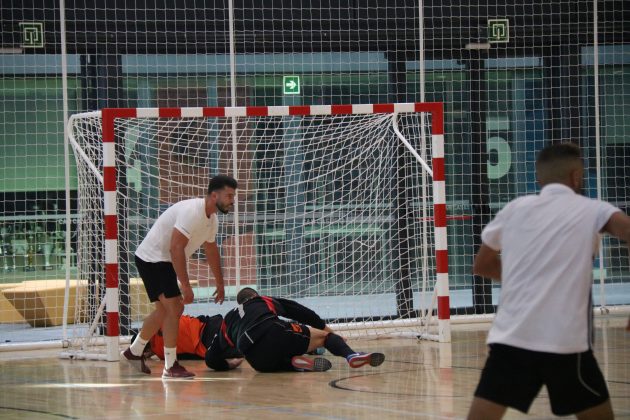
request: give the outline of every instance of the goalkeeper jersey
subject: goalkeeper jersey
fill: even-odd
[[[325,328],[326,324],[314,311],[292,300],[265,296],[257,296],[230,310],[225,316],[221,327],[221,331],[216,334],[206,355],[206,364],[216,370],[227,370],[227,365],[221,356],[227,348],[231,347],[235,348],[241,353],[245,355],[258,338],[262,337],[273,321],[281,317],[290,319],[320,329]]]

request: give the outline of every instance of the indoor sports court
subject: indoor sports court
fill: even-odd
[[[409,418],[466,419],[488,354],[487,335],[502,306],[502,283],[472,272],[485,229],[510,202],[525,195],[542,195],[536,157],[547,146],[571,142],[581,150],[580,195],[606,202],[629,215],[630,187],[630,4],[617,0],[434,1],[420,0],[221,2],[182,0],[75,1],[3,0],[0,57],[0,362],[0,418],[276,418],[385,419]],[[236,294],[248,286],[261,294],[293,300],[313,310],[357,351],[385,353],[382,366],[351,369],[343,359],[326,351],[333,368],[325,372],[258,373],[246,362],[233,371],[219,372],[208,369],[203,360],[182,360],[195,379],[161,379],[162,360],[149,359],[152,375],[139,374],[120,357],[153,309],[135,261],[135,252],[161,214],[180,201],[205,196],[209,178],[226,173],[239,181],[231,211],[218,214],[217,238],[226,302],[215,304],[216,280],[204,250],[191,250],[186,267],[195,300],[183,308],[187,316],[225,314],[237,306]],[[630,418],[630,264],[628,244],[614,235],[596,233],[586,271],[584,331],[593,334],[592,348],[609,393],[614,418]],[[525,414],[509,407],[504,418],[554,418],[545,386]],[[558,288],[530,288],[518,304],[537,303]],[[552,316],[529,328],[546,337],[559,321]],[[523,277],[536,271],[542,259],[527,262]],[[521,375],[512,375],[504,389],[523,382]],[[618,232],[602,222],[597,232]],[[574,310],[561,295],[558,307]],[[539,255],[562,253],[552,246]],[[567,243],[567,250],[592,244]]]
[[[364,367],[351,370],[342,359],[328,355],[334,367],[326,372],[257,373],[245,363],[239,369],[227,372],[214,372],[206,368],[203,361],[182,361],[185,366],[197,374],[196,379],[163,381],[156,372],[150,377],[136,372],[126,364],[101,361],[71,361],[58,359],[59,350],[2,352],[0,356],[4,375],[0,385],[2,389],[2,418],[113,418],[191,418],[207,416],[224,419],[253,418],[393,419],[404,418],[435,419],[465,419],[486,353],[485,340],[487,324],[453,325],[452,343],[420,342],[406,338],[350,341],[357,349],[383,351],[388,359],[378,368]],[[627,317],[610,316],[597,319],[597,338],[595,354],[606,377],[616,418],[628,418],[630,409],[628,394],[629,366],[628,333],[623,331]],[[534,402],[528,416],[513,410],[508,410],[505,419],[554,419],[549,407],[547,394],[543,391]],[[161,361],[149,361],[149,367],[159,371]]]

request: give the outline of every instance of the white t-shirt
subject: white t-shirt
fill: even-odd
[[[482,233],[482,243],[497,251],[501,251],[502,273],[502,284],[498,311],[488,336],[487,343],[500,343],[529,350],[565,354],[587,351],[590,347],[592,334],[592,309],[591,305],[592,265],[599,233],[612,215],[620,210],[608,203],[587,198],[560,184],[549,184],[543,188],[540,194],[521,197],[508,203],[485,228]]]
[[[187,259],[205,242],[214,243],[218,229],[218,218],[215,212],[208,218],[205,212],[205,198],[195,198],[178,202],[167,209],[156,221],[142,242],[137,249],[135,254],[141,259],[147,262],[171,262],[170,247],[173,227],[189,239],[185,251]]]

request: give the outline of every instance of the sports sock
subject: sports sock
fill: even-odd
[[[148,341],[141,338],[140,334],[137,334],[136,338],[130,346],[130,350],[133,355],[136,356],[141,356],[143,353],[145,348]]]
[[[165,347],[164,349],[165,363],[165,369],[170,369],[177,360],[176,352],[176,348],[169,348]]]
[[[333,354],[337,356],[346,357],[350,355],[355,353],[346,343],[341,336],[333,333],[329,333],[326,337],[324,343],[325,348]]]

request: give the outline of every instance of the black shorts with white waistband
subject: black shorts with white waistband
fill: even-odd
[[[154,302],[158,301],[161,294],[168,298],[176,297],[181,295],[177,280],[177,276],[171,262],[146,262],[135,255],[135,262],[140,276],[144,284],[150,302]]]
[[[475,396],[527,413],[532,403],[544,384],[547,388],[552,411],[555,415],[567,415],[574,414],[603,403],[610,398],[605,380],[591,350],[581,353],[561,354],[531,351],[497,343],[489,344],[489,354],[482,372]]]

